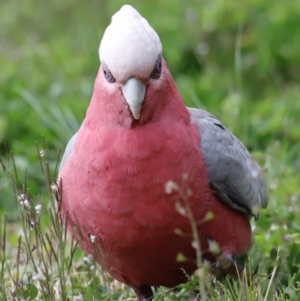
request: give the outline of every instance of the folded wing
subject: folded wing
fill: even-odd
[[[253,216],[257,218],[261,208],[266,208],[268,201],[268,195],[267,186],[260,167],[253,159],[244,145],[217,119],[212,115],[205,111],[198,109],[189,108],[192,119],[198,126],[201,138],[201,148],[208,171],[209,182],[215,191],[218,198],[228,206],[234,209]]]

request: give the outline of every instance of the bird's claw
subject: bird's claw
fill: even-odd
[[[210,269],[210,273],[212,274],[217,278],[221,278],[227,275],[228,274],[237,275],[241,275],[244,269],[244,266],[238,265],[231,255],[226,254],[222,252],[221,248],[215,248],[216,252],[212,252],[215,258],[215,262],[212,265]],[[206,238],[208,242],[210,250],[212,245],[217,246],[218,246],[216,242],[210,238]]]

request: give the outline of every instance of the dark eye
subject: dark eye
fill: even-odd
[[[110,83],[114,83],[116,80],[105,63],[101,64],[103,65],[103,71],[105,79]]]
[[[154,79],[158,79],[160,77],[161,73],[161,56],[159,56],[156,61],[154,68],[151,74],[150,73],[150,78]]]

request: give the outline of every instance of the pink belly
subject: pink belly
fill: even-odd
[[[69,160],[60,177],[62,181],[62,211],[63,217],[68,211],[68,229],[86,252],[94,255],[98,262],[119,281],[137,286],[141,284],[153,285],[174,286],[187,280],[181,269],[190,275],[196,268],[196,257],[192,242],[190,220],[176,211],[176,203],[183,201],[178,193],[166,194],[165,185],[169,180],[173,180],[182,188],[191,188],[193,193],[188,201],[197,222],[203,253],[209,252],[206,237],[215,240],[225,253],[240,255],[251,247],[251,229],[246,216],[228,208],[216,199],[209,186],[206,169],[199,148],[199,137],[191,135],[178,139],[160,133],[150,144],[151,148],[144,146],[142,141],[134,150],[130,143],[135,137],[122,141],[126,138],[114,136],[114,140],[106,141],[105,133],[101,133],[102,141],[96,144],[98,148],[88,147],[92,138],[86,129],[84,133],[80,133],[79,138],[81,142]],[[177,253],[183,253],[189,261],[180,263],[176,261]],[[208,210],[214,212],[214,218],[207,222],[202,222]],[[182,184],[182,176],[185,172],[188,176],[188,181]],[[174,232],[179,229],[185,235],[179,235]],[[91,243],[90,236],[95,236],[95,242]],[[124,150],[120,150],[120,145],[125,145]],[[152,133],[149,139],[154,139]]]

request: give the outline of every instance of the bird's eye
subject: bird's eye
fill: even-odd
[[[160,77],[162,69],[161,68],[161,56],[159,56],[156,61],[154,68],[151,74],[150,73],[150,78],[154,79],[158,79]]]
[[[110,83],[114,83],[116,80],[110,71],[106,64],[103,63],[103,71],[105,79]]]

